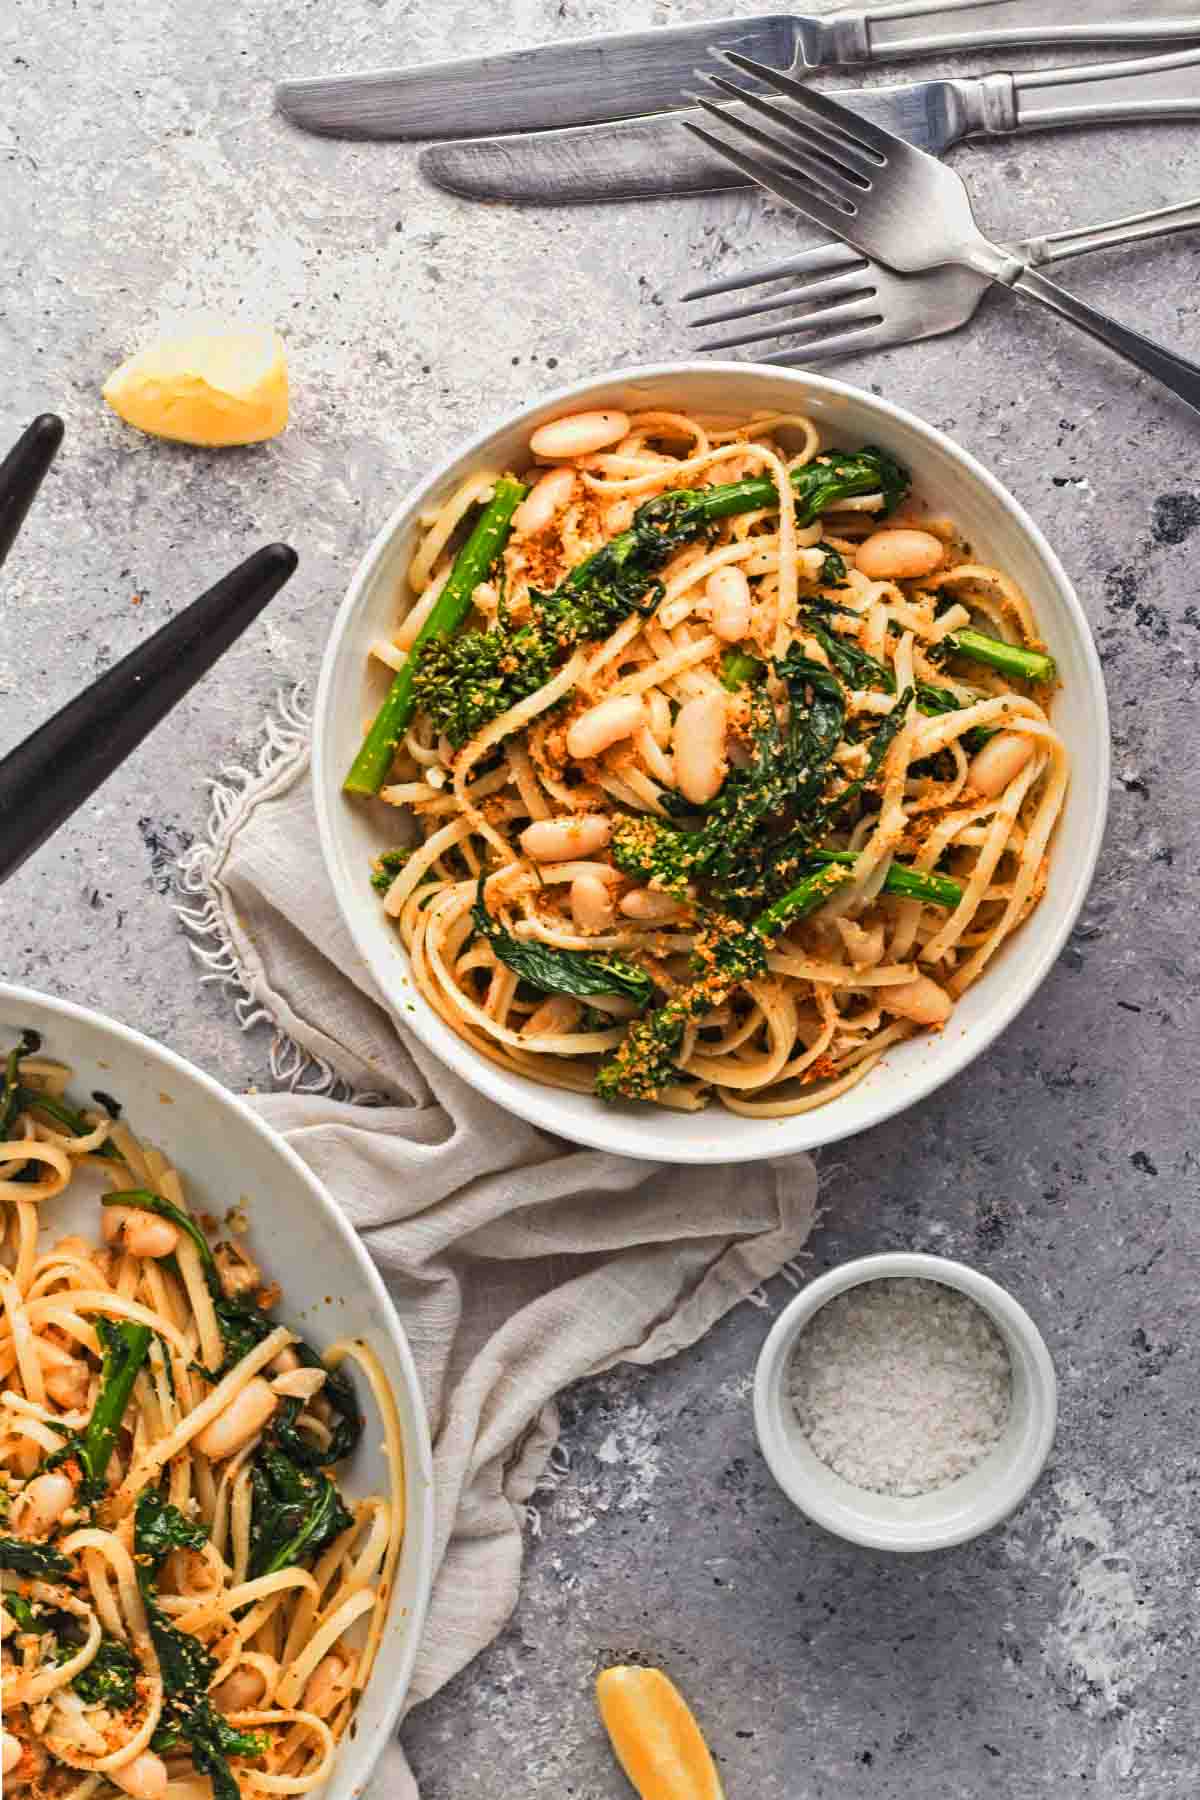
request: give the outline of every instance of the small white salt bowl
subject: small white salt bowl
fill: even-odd
[[[1020,1505],[1044,1467],[1054,1439],[1057,1415],[1057,1382],[1050,1356],[1039,1330],[1025,1310],[993,1280],[956,1261],[919,1253],[885,1253],[852,1260],[813,1281],[784,1309],[765,1341],[757,1365],[754,1395],[755,1424],[760,1445],[773,1476],[794,1504],[815,1523],[851,1542],[871,1548],[911,1553],[944,1548],[968,1541],[1000,1523]],[[908,1277],[940,1283],[971,1298],[991,1320],[1008,1350],[1012,1376],[1011,1406],[1006,1426],[997,1443],[963,1476],[938,1489],[912,1497],[870,1491],[851,1484],[818,1458],[803,1432],[789,1392],[789,1369],[799,1338],[819,1310],[834,1297],[859,1284]]]

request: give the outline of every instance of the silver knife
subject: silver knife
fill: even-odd
[[[1053,127],[1200,116],[1200,48],[1158,57],[1015,74],[999,74],[839,92],[837,98],[917,146],[938,155],[966,137],[1001,135]],[[664,113],[653,117],[584,128],[428,146],[418,157],[422,172],[439,186],[467,198],[556,204],[688,194],[749,185],[739,171],[695,141],[678,123],[684,113]]]
[[[1095,21],[1074,19],[1072,0],[908,0],[868,11],[841,8],[820,16],[777,14],[587,38],[427,65],[280,82],[275,104],[288,119],[310,131],[353,138],[440,139],[553,128],[633,117],[679,105],[697,63],[713,47],[730,49],[793,72],[959,50],[1050,44],[1143,44],[1200,39],[1200,14],[1184,0],[1099,0]]]

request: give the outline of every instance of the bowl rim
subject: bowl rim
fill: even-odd
[[[403,1022],[444,1065],[495,1104],[540,1129],[594,1149],[672,1165],[714,1165],[750,1162],[822,1148],[883,1124],[963,1073],[1015,1019],[1041,986],[1063,949],[1089,892],[1107,826],[1111,755],[1111,725],[1103,674],[1092,631],[1071,579],[1034,518],[994,475],[949,436],[910,411],[863,388],[806,370],[713,358],[625,366],[580,378],[506,412],[440,460],[424,477],[407,488],[356,565],[329,632],[314,697],[310,778],[321,854],[342,920],[395,1026]],[[738,380],[757,375],[869,408],[926,438],[967,472],[1032,545],[1061,595],[1081,652],[1089,696],[1102,727],[1089,773],[1092,802],[1085,848],[1073,871],[1074,889],[1041,953],[1028,961],[947,1069],[921,1068],[885,1093],[867,1122],[831,1120],[832,1129],[803,1143],[780,1142],[780,1132],[764,1130],[760,1138],[729,1146],[701,1133],[685,1144],[655,1141],[653,1110],[596,1109],[580,1119],[560,1116],[554,1088],[504,1071],[468,1047],[434,1011],[411,978],[406,953],[385,969],[375,951],[364,908],[354,905],[348,884],[340,879],[334,807],[344,803],[341,768],[332,764],[331,734],[326,732],[336,671],[347,644],[354,636],[358,612],[398,533],[410,523],[422,501],[462,466],[481,456],[492,438],[536,416],[575,403],[605,389],[651,381],[687,380],[701,374]],[[825,1108],[795,1117],[818,1120]],[[771,1121],[786,1128],[793,1120]]]
[[[813,1281],[791,1300],[774,1323],[759,1353],[754,1376],[753,1411],[758,1444],[777,1483],[799,1511],[829,1532],[862,1547],[911,1554],[961,1545],[992,1529],[1018,1509],[1042,1473],[1055,1439],[1058,1411],[1056,1370],[1040,1329],[1023,1306],[993,1278],[957,1260],[923,1252],[879,1252],[846,1260]],[[1016,1346],[1027,1382],[1029,1426],[1013,1458],[989,1489],[967,1508],[956,1524],[939,1525],[936,1520],[876,1521],[874,1530],[815,1485],[791,1453],[781,1422],[790,1402],[784,1390],[787,1370],[796,1341],[817,1313],[834,1297],[859,1285],[895,1278],[932,1280],[966,1295],[990,1316],[1011,1351]]]
[[[21,984],[0,980],[0,1006],[35,1004],[60,1016],[68,1025],[73,1022],[95,1026],[207,1092],[218,1105],[226,1107],[274,1153],[305,1188],[347,1252],[361,1280],[374,1296],[407,1388],[417,1449],[417,1468],[405,1470],[405,1538],[411,1519],[418,1548],[412,1602],[407,1607],[403,1642],[388,1692],[384,1696],[364,1770],[356,1777],[355,1792],[368,1782],[395,1731],[413,1674],[430,1599],[434,1572],[434,1468],[427,1411],[413,1353],[397,1309],[360,1239],[326,1188],[285,1139],[228,1087],[167,1046],[103,1012]],[[337,1761],[322,1794],[335,1800],[339,1790]],[[395,1580],[389,1602],[389,1617],[396,1604],[401,1585]],[[366,1686],[375,1683],[377,1668]]]

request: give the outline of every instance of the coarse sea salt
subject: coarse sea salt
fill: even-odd
[[[788,1388],[802,1430],[818,1459],[855,1487],[898,1496],[915,1496],[939,1489],[967,1474],[1000,1439],[1009,1417],[1012,1389],[1011,1363],[1004,1341],[986,1313],[969,1296],[938,1282],[913,1278],[889,1278],[853,1286],[822,1306],[799,1337],[789,1370]]]

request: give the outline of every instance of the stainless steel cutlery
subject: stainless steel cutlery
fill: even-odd
[[[736,142],[715,136],[693,122],[687,126],[713,150],[728,157],[748,176],[862,253],[903,274],[955,265],[1040,303],[1152,375],[1200,412],[1200,367],[1133,331],[1064,290],[1009,249],[987,239],[976,223],[963,179],[938,160],[827,96],[734,51],[720,58],[789,102],[787,107],[723,76],[706,75],[719,94],[741,103],[744,112],[736,117],[721,104],[703,99],[698,103]]]
[[[765,360],[790,365],[884,348],[953,331],[971,320],[991,282],[971,269],[949,265],[917,273],[899,274],[837,242],[703,285],[680,297],[687,303],[755,289],[755,299],[693,320],[692,327],[703,329],[742,320],[759,319],[755,328],[707,340],[700,348],[717,350],[805,334],[803,342],[773,353]],[[1177,233],[1200,225],[1200,200],[1192,200],[1093,226],[1076,228],[1027,239],[1013,246],[1012,254],[1031,267],[1046,266],[1077,255]],[[763,315],[799,307],[789,317],[766,320]],[[769,293],[761,290],[782,279],[793,285]]]
[[[994,137],[1052,128],[1200,117],[1200,47],[1153,57],[969,78],[951,78],[840,92],[839,100],[888,130],[938,155],[965,138]],[[430,145],[419,154],[419,165],[427,177],[450,191],[474,199],[553,204],[670,196],[748,185],[746,175],[680,128],[690,114],[678,111],[604,126]],[[1200,34],[1200,12],[1193,26]]]
[[[1183,0],[1102,0],[1096,19],[1079,18],[1071,6],[1040,0],[907,0],[868,11],[846,7],[816,16],[777,13],[564,41],[511,52],[490,52],[436,64],[282,81],[276,91],[277,106],[292,122],[314,132],[360,138],[450,138],[551,128],[629,117],[678,106],[696,63],[711,47],[729,48],[794,72],[884,62],[908,56],[990,48],[1050,44],[1155,45],[1200,39],[1200,20]]]

